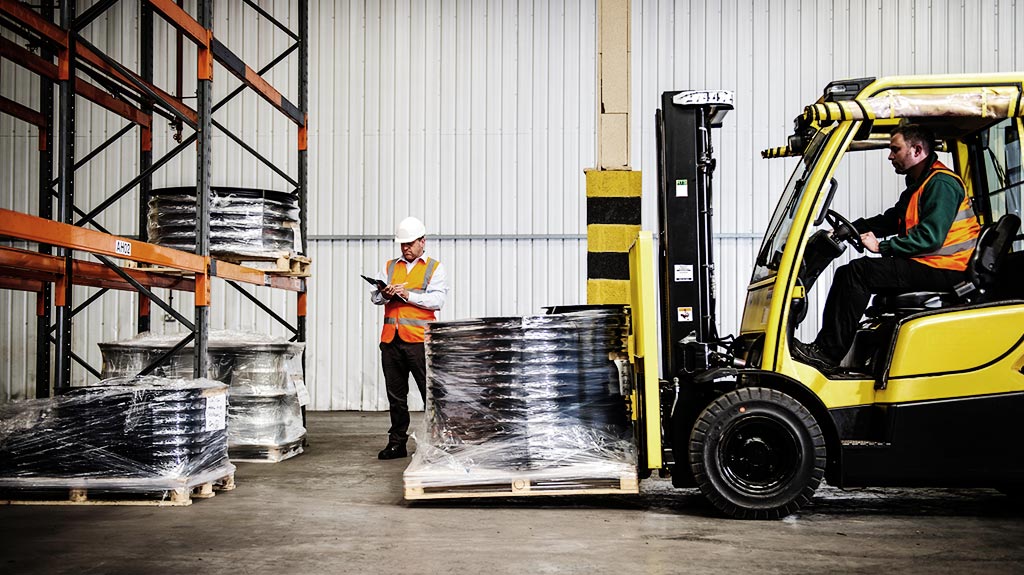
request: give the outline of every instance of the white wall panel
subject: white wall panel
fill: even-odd
[[[376,347],[381,310],[371,305],[357,273],[372,271],[395,252],[388,238],[396,221],[407,214],[421,215],[434,237],[427,248],[450,268],[454,291],[441,319],[531,313],[548,304],[583,302],[585,295],[585,187],[581,171],[595,162],[595,1],[428,0],[336,1],[310,2],[310,246],[315,276],[310,282],[308,375],[315,409],[386,409]],[[633,167],[644,171],[644,225],[655,228],[653,116],[663,90],[716,87],[737,90],[737,107],[714,137],[718,162],[715,203],[720,331],[736,331],[753,254],[794,160],[760,160],[759,150],[783,143],[794,117],[834,78],[899,74],[1007,71],[1024,66],[1024,10],[1014,0],[836,0],[827,4],[810,0],[632,0]],[[0,291],[0,400],[32,395],[35,295]],[[214,116],[290,174],[296,173],[295,127],[248,91]],[[37,206],[36,129],[0,114],[0,206],[35,213]],[[288,45],[290,40],[239,2],[222,0],[216,4],[215,34],[254,68],[261,68]],[[840,168],[838,210],[852,217],[876,212],[895,199],[900,182],[880,158],[861,157]],[[137,174],[137,139],[133,131],[78,172],[77,204],[89,210]],[[108,294],[76,320],[74,350],[99,366],[98,342],[126,337],[134,333],[134,296]],[[285,189],[291,186],[215,130],[213,184]],[[123,2],[84,31],[90,41],[137,69],[137,3]],[[284,330],[221,282],[214,282],[212,326],[284,334]],[[81,100],[76,144],[79,157],[124,126],[123,121]],[[0,63],[0,94],[35,108],[39,90],[31,75],[4,59]],[[174,33],[158,17],[156,84],[174,91]],[[196,155],[191,147],[155,175],[154,186],[193,185]],[[136,234],[136,195],[132,191],[97,221],[115,233]],[[265,77],[296,102],[296,53]],[[289,319],[295,314],[295,295],[247,287]],[[167,121],[154,125],[155,158],[175,147]],[[286,23],[295,22],[295,3],[260,1],[260,5]],[[195,48],[185,41],[184,93],[194,93]],[[219,66],[215,72],[215,101],[239,83]],[[154,331],[179,330],[154,306]],[[814,297],[805,331],[814,332],[822,298]],[[173,304],[190,317],[192,296],[176,293]],[[95,290],[79,288],[74,297],[80,303]],[[77,383],[89,377],[76,366]]]

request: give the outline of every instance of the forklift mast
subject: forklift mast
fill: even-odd
[[[689,373],[707,368],[709,356],[718,340],[715,312],[716,302],[713,249],[712,208],[712,178],[716,163],[713,154],[711,130],[720,127],[727,111],[733,109],[734,93],[730,91],[669,91],[662,94],[662,107],[656,114],[658,165],[658,230],[663,376],[670,380],[682,371]],[[681,345],[684,340],[697,343]]]

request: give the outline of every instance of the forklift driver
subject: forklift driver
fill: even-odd
[[[813,343],[807,344],[795,341],[795,351],[809,363],[820,369],[831,369],[838,365],[850,348],[860,320],[873,294],[933,290],[950,290],[966,277],[965,273],[980,227],[962,181],[954,172],[942,164],[933,150],[934,137],[930,130],[920,125],[904,124],[892,130],[888,157],[897,174],[905,175],[907,187],[895,205],[879,215],[853,222],[864,248],[883,257],[861,257],[837,269],[825,304],[821,329]]]

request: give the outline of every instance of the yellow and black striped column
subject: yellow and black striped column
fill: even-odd
[[[628,251],[641,228],[641,172],[618,170],[586,170],[588,262],[587,304],[628,304],[630,300],[629,266]]]

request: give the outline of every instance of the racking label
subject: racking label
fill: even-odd
[[[115,252],[120,255],[130,256],[132,253],[132,246],[131,242],[119,239],[115,241]]]

